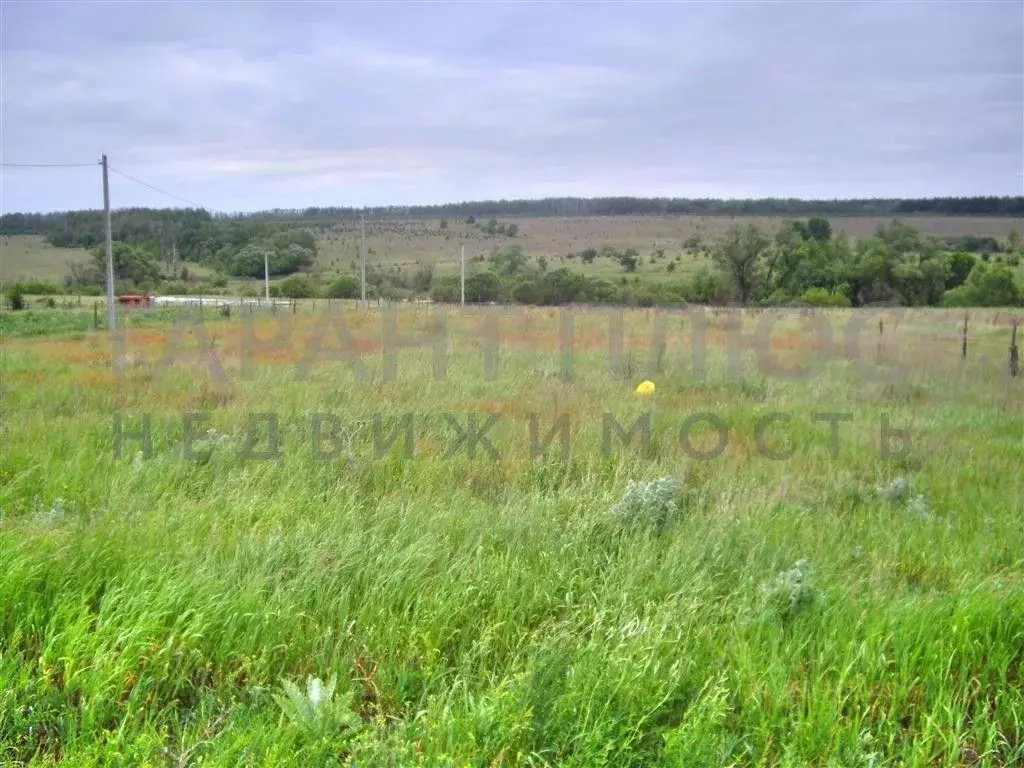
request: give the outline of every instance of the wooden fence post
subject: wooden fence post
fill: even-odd
[[[1019,370],[1019,353],[1017,343],[1017,329],[1021,319],[1015,318],[1013,323],[1009,359],[1009,368],[1011,376],[1015,378],[1018,374]]]
[[[962,333],[962,359],[966,359],[968,343],[968,313],[965,309],[964,322]]]

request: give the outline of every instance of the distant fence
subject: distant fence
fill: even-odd
[[[257,309],[262,308],[291,307],[294,301],[289,299],[236,298],[219,296],[154,296],[150,298],[151,306],[189,306],[214,308],[219,307],[240,307]]]

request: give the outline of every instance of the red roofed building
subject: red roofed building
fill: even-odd
[[[118,297],[118,301],[122,306],[131,307],[147,307],[151,306],[151,300],[149,296],[145,295],[123,295]]]

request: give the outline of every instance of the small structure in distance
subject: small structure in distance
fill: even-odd
[[[123,307],[148,307],[152,306],[152,298],[146,295],[120,295],[117,300]]]

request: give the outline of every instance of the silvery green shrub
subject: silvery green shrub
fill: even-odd
[[[192,441],[191,448],[193,455],[193,460],[199,463],[208,463],[216,451],[226,449],[230,447],[231,441],[229,437],[214,428],[209,428],[199,437]]]
[[[761,585],[760,590],[766,612],[776,616],[784,621],[791,619],[814,603],[817,597],[815,588],[810,579],[810,562],[802,558],[791,568],[778,574]]]
[[[886,486],[878,487],[876,491],[879,497],[887,501],[895,503],[905,501],[913,491],[911,482],[905,477],[899,476]]]
[[[909,511],[925,519],[931,519],[931,509],[927,498],[922,494],[916,493],[911,480],[901,476],[896,478],[888,485],[876,489],[877,495],[886,501],[893,504],[902,505]]]
[[[611,508],[611,513],[615,518],[630,524],[649,525],[659,530],[663,528],[678,517],[680,511],[676,500],[680,489],[672,478],[666,476],[657,479],[644,481],[629,481],[621,500]]]
[[[61,498],[56,498],[48,510],[37,509],[34,516],[37,523],[43,525],[56,525],[64,521],[66,514],[65,501]]]

